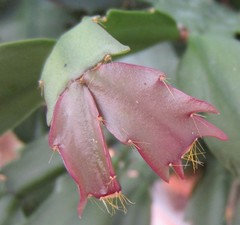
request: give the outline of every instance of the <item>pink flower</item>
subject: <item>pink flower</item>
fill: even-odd
[[[144,67],[121,63],[107,63],[87,71],[79,78],[71,82],[59,98],[55,107],[49,138],[49,145],[60,153],[67,169],[79,187],[80,193],[80,203],[78,209],[80,216],[87,201],[87,197],[92,196],[111,204],[113,198],[118,197],[122,202],[127,201],[123,196],[112,165],[111,160],[101,129],[101,122],[120,141],[125,144],[134,146],[149,165],[163,180],[168,181],[169,173],[169,165],[173,167],[179,176],[183,178],[183,170],[181,160],[183,156],[200,137],[211,136],[223,140],[227,140],[227,136],[219,129],[207,121],[198,112],[219,113],[216,109],[208,103],[189,96],[167,84],[165,76],[162,72]],[[113,204],[115,210],[120,208]]]
[[[68,171],[77,184],[79,189],[81,198],[77,209],[80,216],[89,196],[93,196],[97,198],[114,195],[121,192],[121,188],[116,178],[112,165],[109,153],[107,149],[98,118],[99,116],[94,100],[88,88],[82,85],[78,82],[73,82],[64,92],[59,98],[54,111],[53,119],[49,136],[49,144],[54,150],[58,150],[63,160]]]

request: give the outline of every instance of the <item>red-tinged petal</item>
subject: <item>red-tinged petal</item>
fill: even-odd
[[[168,84],[163,73],[156,70],[144,67],[122,63],[111,63],[102,65],[98,70],[87,71],[84,75],[84,79],[93,94],[106,125],[109,131],[115,135],[122,143],[134,145],[142,156],[155,172],[167,182],[169,173],[169,163],[173,166],[180,177],[184,177],[181,166],[181,157],[198,137],[207,136],[212,136],[223,140],[227,139],[226,135],[219,129],[202,118],[195,113],[204,112],[218,113],[218,111],[210,104],[187,95]]]
[[[68,171],[78,185],[80,192],[80,201],[78,211],[80,216],[86,203],[88,196],[94,196],[99,198],[116,193],[121,191],[120,185],[117,181],[112,165],[109,153],[106,146],[101,129],[98,118],[99,115],[93,99],[88,89],[77,82],[75,82],[70,85],[58,99],[54,112],[53,119],[49,136],[49,145],[54,149],[58,150]]]

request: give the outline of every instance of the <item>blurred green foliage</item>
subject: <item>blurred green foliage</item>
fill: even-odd
[[[239,121],[240,115],[240,104],[235,104],[239,101],[240,91],[240,87],[239,76],[240,66],[239,62],[240,58],[240,46],[239,41],[234,40],[233,38],[221,37],[213,35],[199,35],[195,36],[191,36],[189,40],[188,48],[181,61],[178,72],[178,85],[189,94],[208,101],[217,107],[220,112],[220,116],[208,116],[210,121],[224,130],[228,135],[229,141],[221,143],[209,138],[205,140],[212,152],[220,162],[234,174],[239,177],[240,173],[239,165],[240,161],[240,153],[239,149],[240,143],[240,125]],[[185,83],[187,79],[189,83]]]
[[[50,163],[48,163],[52,153],[48,147],[46,135],[48,131],[45,120],[45,108],[37,84],[44,62],[54,43],[52,38],[56,38],[79,22],[83,16],[97,14],[107,17],[107,21],[102,23],[103,27],[118,40],[132,49],[132,54],[118,60],[152,67],[165,71],[171,78],[169,82],[196,97],[207,100],[217,106],[221,113],[221,116],[209,116],[208,119],[225,131],[231,139],[224,143],[210,138],[205,140],[208,147],[207,151],[206,166],[189,202],[186,219],[197,225],[227,225],[225,214],[229,207],[233,211],[232,220],[235,225],[240,223],[239,213],[240,199],[237,194],[235,204],[229,206],[229,198],[232,194],[232,187],[239,178],[240,146],[239,106],[240,86],[240,43],[235,38],[240,29],[239,1],[189,0],[184,1],[172,0],[147,0],[143,1],[125,0],[104,1],[56,0],[0,0],[0,133],[12,129],[25,144],[20,158],[1,169],[1,173],[7,176],[6,182],[0,182],[0,225],[47,225],[85,224],[98,225],[130,225],[134,224],[149,225],[151,221],[151,186],[157,178],[138,155],[125,148],[109,135],[108,142],[111,147],[118,150],[113,158],[113,163],[122,185],[124,193],[136,204],[128,207],[129,211],[126,216],[120,212],[112,217],[102,211],[101,202],[89,202],[80,221],[77,216],[78,193],[74,184],[67,174],[58,154],[54,154]],[[188,29],[188,38],[183,40],[179,28],[183,26]],[[128,170],[139,170],[139,176],[135,178],[128,177]],[[141,12],[137,9],[146,7]],[[18,41],[32,38],[36,39]],[[4,42],[17,41],[12,43]]]
[[[0,81],[1,85],[0,94],[0,113],[1,121],[0,134],[9,129],[13,128],[17,125],[43,104],[43,100],[40,95],[40,90],[37,83],[42,66],[54,43],[54,41],[50,40],[38,39],[34,40],[22,41],[0,45]]]

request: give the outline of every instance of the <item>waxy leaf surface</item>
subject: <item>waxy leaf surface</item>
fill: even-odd
[[[103,197],[121,191],[120,186],[117,181],[113,169],[109,153],[104,140],[98,118],[99,115],[95,103],[91,94],[87,88],[78,82],[73,82],[59,98],[54,111],[53,120],[49,136],[49,145],[54,149],[58,148],[67,169],[79,187],[81,197],[78,210],[80,215],[87,201],[87,197],[92,195],[97,198]]]
[[[70,80],[78,78],[81,74],[101,61],[107,55],[117,55],[129,51],[129,47],[123,45],[116,40],[110,35],[98,24],[92,21],[93,18],[84,18],[81,23],[80,23],[62,36],[59,40],[48,58],[44,67],[41,79],[43,81],[44,89],[44,96],[48,107],[47,118],[48,125],[50,125],[54,108],[55,105],[59,96],[64,90]]]
[[[19,202],[13,195],[9,194],[6,195],[0,198],[0,224],[3,225],[21,225],[25,224],[26,220],[26,218],[22,210],[23,209],[18,208]]]
[[[141,155],[156,173],[163,179],[167,181],[169,172],[169,164],[173,164],[172,165],[181,178],[183,174],[181,163],[181,157],[189,148],[196,139],[203,136],[212,136],[223,140],[227,139],[226,135],[219,129],[209,123],[196,113],[203,112],[217,113],[217,110],[211,105],[204,101],[199,100],[189,96],[167,84],[163,73],[157,70],[123,63],[111,63],[102,65],[99,69],[86,72],[83,78],[86,84],[93,94],[104,122],[109,131],[112,133],[122,142],[136,147]]]
[[[41,72],[42,65],[53,46],[54,41],[47,39],[34,39],[30,40],[1,44],[0,47],[0,119],[0,134],[4,133],[6,130],[14,128],[30,115],[35,110],[43,104],[43,100],[40,95],[40,91],[37,87],[37,82]]]
[[[211,224],[212,225],[226,225],[226,219],[224,215],[227,209],[227,200],[229,196],[230,185],[232,178],[228,171],[218,163],[216,159],[212,155],[208,155],[209,160],[202,178],[197,184],[188,203],[186,211],[186,220],[190,222],[195,225]]]
[[[45,224],[58,225],[67,225],[65,224],[77,225],[81,224],[76,212],[76,208],[78,203],[77,195],[76,191],[76,187],[70,177],[66,174],[61,176],[57,180],[53,191],[47,199],[28,217],[28,221],[24,225],[41,225]]]
[[[168,15],[157,10],[150,11],[136,10],[114,10],[108,10],[106,17],[106,21],[100,22],[103,26],[111,35],[122,43],[131,46],[131,53],[142,49],[160,42],[168,40],[179,40],[179,33],[176,22]]]
[[[12,162],[6,166],[0,172],[7,177],[6,184],[7,188],[11,193],[15,193],[19,195],[26,193],[35,189],[35,188],[48,180],[52,180],[61,174],[65,171],[62,164],[60,157],[54,156],[50,163],[48,163],[51,158],[51,152],[48,146],[47,141],[47,137],[43,136],[29,144],[23,149],[23,153],[19,159]]]

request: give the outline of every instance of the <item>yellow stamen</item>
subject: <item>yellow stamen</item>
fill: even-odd
[[[105,63],[111,62],[112,60],[112,58],[110,54],[108,54],[104,56],[103,61]]]
[[[108,17],[104,16],[100,18],[102,20],[100,21],[104,23],[107,22],[107,18]]]
[[[203,148],[200,143],[199,143],[197,139],[192,143],[192,144],[187,152],[183,157],[182,155],[182,159],[186,160],[186,162],[185,166],[187,166],[190,161],[192,164],[193,170],[195,174],[196,169],[198,169],[198,165],[203,166],[203,162],[200,161],[199,156],[200,155],[204,157],[205,159],[205,152]]]
[[[100,123],[103,124],[105,123],[105,121],[102,116],[98,116],[97,118]]]
[[[152,7],[148,9],[148,12],[153,13],[157,12],[156,11],[156,9]]]
[[[92,16],[92,21],[96,23],[98,23],[100,20],[100,16],[94,16],[93,18]]]
[[[78,80],[81,85],[85,85],[86,83],[82,75]]]
[[[38,82],[40,90],[41,90],[41,96],[43,96],[44,90],[44,81],[43,80],[39,80]]]
[[[126,215],[127,211],[126,205],[133,204],[127,197],[122,194],[122,192],[116,192],[116,193],[103,197],[100,198],[100,199],[105,207],[107,211],[110,215],[114,215],[116,212],[116,210],[119,210],[125,213]]]
[[[99,69],[102,64],[104,64],[108,63],[112,61],[112,58],[110,54],[108,54],[104,56],[102,60],[90,69],[91,71],[95,71]]]
[[[105,211],[103,207],[97,202],[99,201],[95,201],[97,200],[92,196],[90,195],[88,196],[90,201],[94,204],[96,204],[99,209],[103,212],[105,213]]]
[[[107,17],[106,16],[100,17],[102,16],[94,16],[93,18],[92,16],[92,21],[96,23],[103,23],[107,22]]]

